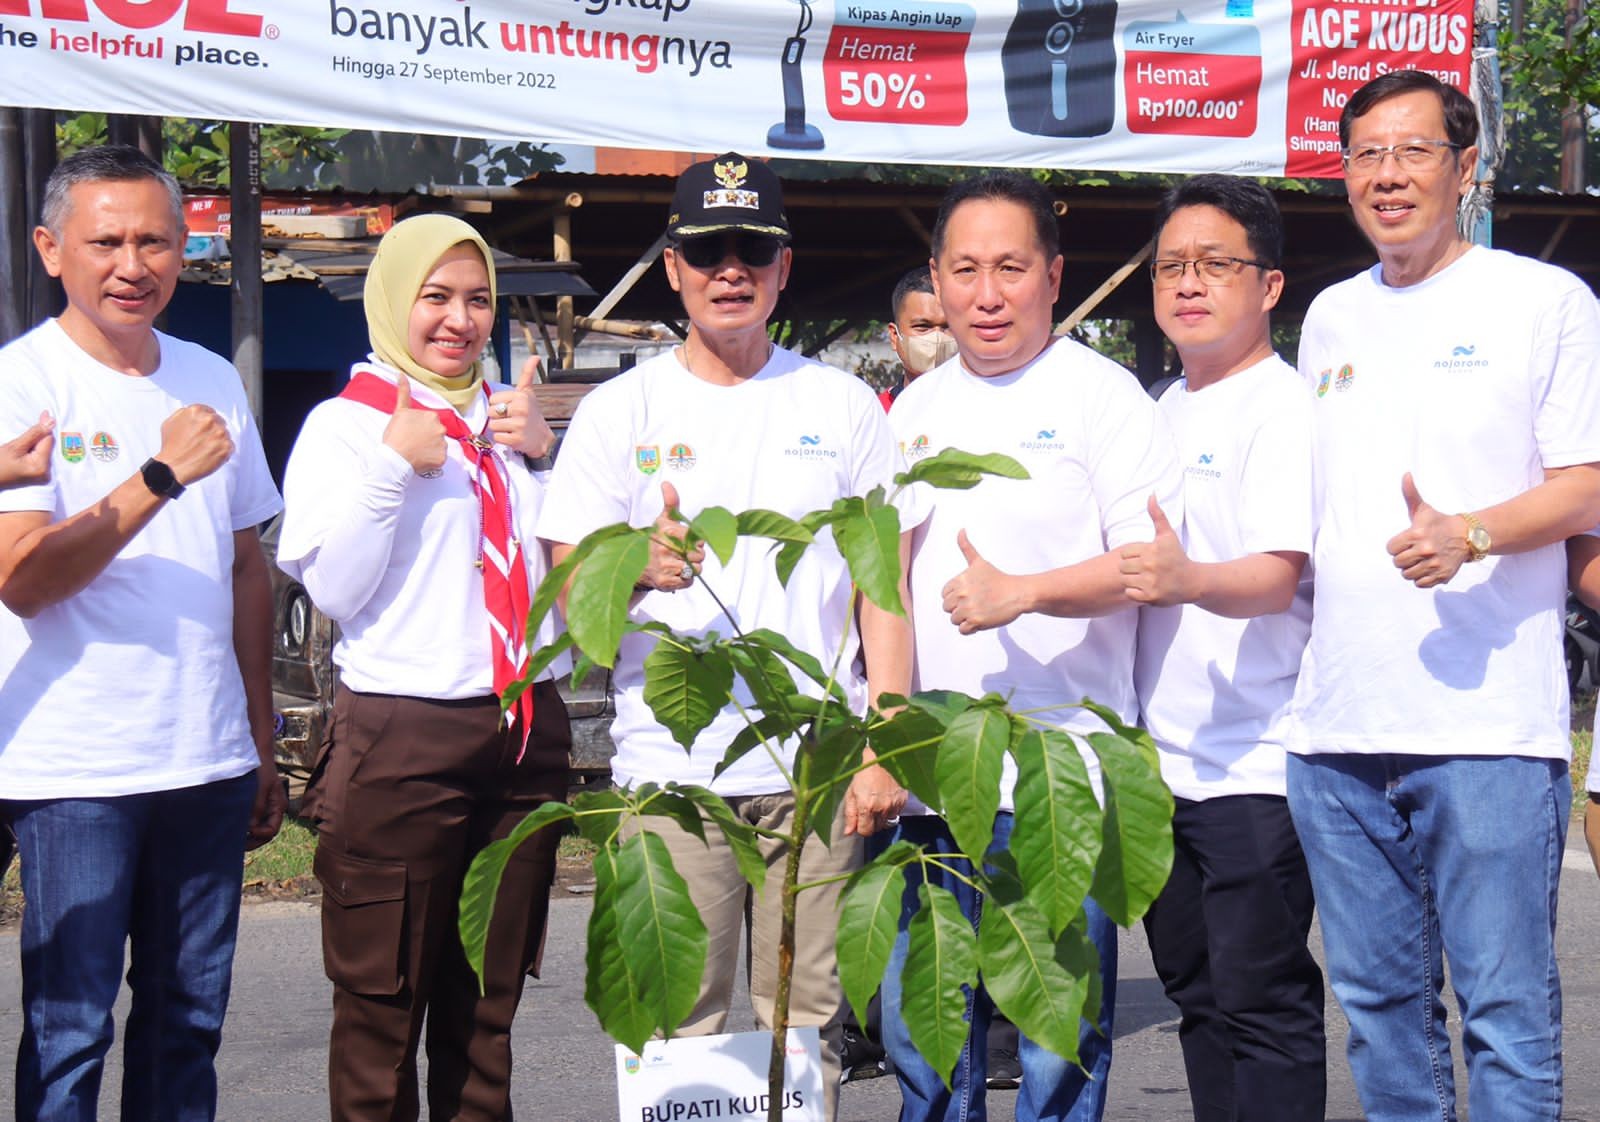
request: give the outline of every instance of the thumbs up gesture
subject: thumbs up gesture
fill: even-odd
[[[1467,524],[1459,515],[1444,514],[1428,504],[1422,497],[1410,472],[1402,476],[1401,489],[1410,522],[1409,527],[1389,540],[1387,548],[1401,574],[1420,588],[1430,588],[1447,583],[1472,553],[1466,539]]]
[[[1150,495],[1147,506],[1155,530],[1152,542],[1128,544],[1119,551],[1119,570],[1127,598],[1138,603],[1164,606],[1193,602],[1198,596],[1193,565],[1186,553],[1179,536],[1165,515],[1155,496]]]
[[[686,554],[682,550],[687,527],[680,520],[679,497],[674,484],[665,481],[660,485],[664,508],[654,523],[656,533],[652,535],[649,562],[640,583],[659,591],[675,592],[688,587],[693,583],[699,565],[704,561],[705,553],[703,546],[697,546]]]
[[[523,365],[513,389],[496,391],[489,398],[489,430],[495,443],[509,447],[535,459],[548,455],[555,443],[555,435],[543,416],[533,389],[536,382],[539,363],[538,355],[531,355]]]
[[[443,423],[432,410],[413,406],[409,379],[402,375],[396,383],[396,401],[389,421],[384,431],[383,442],[405,458],[417,474],[423,475],[440,470],[447,459],[446,440]]]
[[[943,587],[942,606],[963,635],[1010,624],[1026,609],[1025,592],[1018,578],[995,567],[981,556],[963,529],[957,534],[957,543],[967,567]]]

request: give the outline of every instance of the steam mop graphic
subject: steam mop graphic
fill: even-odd
[[[801,10],[795,34],[787,39],[783,48],[780,64],[784,102],[784,119],[769,129],[767,140],[769,147],[794,150],[819,150],[825,145],[821,131],[806,121],[805,95],[801,64],[806,44],[806,34],[814,22],[810,0],[796,0]]]
[[[1013,127],[1022,132],[1043,136],[1088,137],[1109,133],[1114,121],[1116,60],[1113,36],[1117,13],[1117,0],[1018,0],[1018,11],[1001,51],[1008,112]]]

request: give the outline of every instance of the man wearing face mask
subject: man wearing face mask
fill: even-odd
[[[886,411],[907,385],[919,376],[955,356],[958,348],[948,330],[948,322],[932,286],[931,273],[926,267],[919,266],[908,271],[897,283],[892,295],[893,318],[888,327],[888,339],[902,366],[902,378],[895,386],[878,394]]]

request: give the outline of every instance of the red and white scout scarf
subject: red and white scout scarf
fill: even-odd
[[[457,441],[471,468],[480,514],[480,531],[476,563],[483,576],[485,601],[490,620],[494,689],[499,695],[527,669],[530,656],[525,639],[531,599],[527,570],[514,529],[508,472],[489,437],[474,435],[454,408],[428,409],[440,419],[447,437]],[[357,371],[339,396],[392,415],[398,394],[395,385],[372,371]],[[521,724],[519,763],[531,732],[534,706],[532,689],[522,692],[509,714]]]

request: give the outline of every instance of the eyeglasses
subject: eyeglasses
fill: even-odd
[[[1381,165],[1385,156],[1392,154],[1400,167],[1410,170],[1427,170],[1437,165],[1445,151],[1460,151],[1464,146],[1443,140],[1418,139],[1387,146],[1366,146],[1343,150],[1342,158],[1345,169],[1365,174],[1375,172]]]
[[[1198,280],[1203,284],[1217,286],[1228,286],[1244,267],[1249,266],[1264,269],[1271,268],[1266,263],[1228,256],[1212,256],[1193,260],[1179,259],[1160,259],[1153,261],[1149,270],[1156,287],[1169,288],[1179,285],[1186,270],[1192,266]]]
[[[676,243],[674,247],[679,256],[692,267],[699,269],[715,268],[731,254],[744,264],[754,268],[770,266],[778,257],[784,244],[780,239],[766,235],[743,233],[726,233],[687,238]]]

